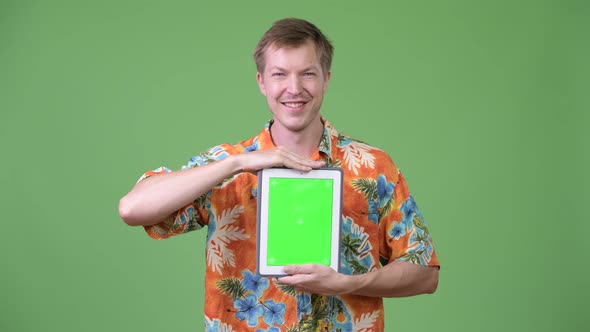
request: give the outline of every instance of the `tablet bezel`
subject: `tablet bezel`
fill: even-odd
[[[333,179],[332,209],[332,224],[330,252],[330,267],[337,272],[339,268],[340,250],[340,241],[342,201],[343,174],[341,168],[327,167],[305,172],[284,168],[271,168],[258,171],[258,178],[257,201],[258,205],[257,212],[257,271],[259,275],[273,277],[286,275],[283,271],[283,266],[274,265],[270,266],[267,264],[268,250],[267,246],[268,242],[268,198],[264,196],[268,191],[270,179],[278,177],[283,178],[324,179]]]

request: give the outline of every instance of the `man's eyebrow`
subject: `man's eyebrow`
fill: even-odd
[[[309,66],[303,69],[304,72],[307,71],[320,70],[320,68],[314,65],[310,65],[312,66]]]
[[[314,65],[313,65],[306,67],[300,71],[303,72],[315,70],[319,70],[321,69]],[[276,70],[286,72],[287,70],[281,67],[277,66],[274,66],[270,67],[270,70]]]
[[[284,68],[277,66],[273,66],[269,68],[272,70],[286,71]]]

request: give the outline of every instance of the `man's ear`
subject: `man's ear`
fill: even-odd
[[[324,93],[327,89],[328,85],[331,78],[331,71],[328,71],[325,76],[324,79],[325,79],[324,81],[324,85],[323,87]]]
[[[265,97],[266,95],[266,90],[264,86],[262,74],[259,72],[257,72],[256,77],[257,82],[259,86],[261,92]]]

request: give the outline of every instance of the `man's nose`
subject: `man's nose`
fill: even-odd
[[[291,94],[297,95],[301,93],[302,91],[302,86],[301,81],[299,77],[295,75],[294,75],[290,77],[288,85],[288,92]]]

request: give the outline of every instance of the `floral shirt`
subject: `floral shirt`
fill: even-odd
[[[225,180],[165,221],[144,228],[153,239],[163,239],[207,226],[205,294],[205,331],[384,331],[384,314],[382,298],[350,295],[336,296],[325,296],[297,291],[291,286],[279,285],[272,279],[256,275],[256,248],[257,176],[245,171]],[[341,234],[340,272],[346,274],[359,274],[372,271],[389,262],[400,260],[422,265],[439,266],[428,230],[401,174],[389,156],[381,150],[351,138],[335,130],[323,117],[324,133],[320,144],[311,159],[317,160],[324,159],[328,166],[341,168],[344,174]],[[192,158],[183,169],[201,166],[224,158],[230,155],[274,148],[269,129],[271,120],[258,135],[235,145],[220,145]],[[145,173],[140,180],[152,175],[171,171],[163,167]]]

